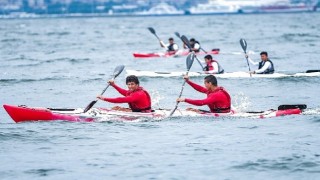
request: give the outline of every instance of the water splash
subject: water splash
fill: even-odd
[[[152,101],[152,106],[153,108],[157,108],[157,109],[161,108],[160,104],[160,100],[164,99],[164,96],[160,95],[159,91],[153,90],[152,91],[151,89],[150,94]]]
[[[242,92],[241,92],[237,94],[232,97],[232,101],[233,109],[237,109],[235,110],[238,111],[242,112],[248,110],[248,107],[252,106],[251,105],[251,101],[250,103],[249,97],[248,97]]]

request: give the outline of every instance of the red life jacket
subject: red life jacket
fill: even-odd
[[[133,96],[138,95],[136,96],[141,96],[138,102],[129,103],[128,102],[129,106],[133,112],[151,112],[151,99],[149,93],[146,91],[141,87],[140,86],[137,90],[133,91],[128,91],[127,96]]]
[[[204,67],[204,71],[210,71],[214,70],[214,66],[211,64],[214,62],[216,62],[218,66],[218,70],[217,70],[219,74],[223,73],[224,71],[224,70],[217,61],[212,59],[207,65],[208,66]]]
[[[211,112],[218,113],[225,113],[230,112],[231,108],[231,98],[227,91],[222,87],[219,87],[213,91],[208,93],[207,95],[209,96],[209,95],[214,93],[221,92],[227,97],[226,101],[219,104],[212,104],[208,105],[211,111]]]

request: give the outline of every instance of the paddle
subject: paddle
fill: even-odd
[[[114,80],[123,70],[125,66],[124,65],[120,65],[116,67],[113,73],[113,77],[112,80]],[[97,103],[98,99],[97,99],[93,101],[84,109],[84,113],[85,113],[89,110]],[[104,89],[100,95],[103,95],[106,90],[107,90],[110,85],[109,83],[105,89]]]
[[[320,70],[307,70],[306,73],[309,73],[320,72]]]
[[[162,46],[162,47],[166,48],[166,46],[165,45],[157,35],[155,30],[153,29],[155,28],[149,27],[148,28],[148,29],[151,33],[155,35],[155,36],[159,41]]]
[[[155,35],[156,38],[160,41],[161,41],[159,37],[157,35],[154,29],[155,28],[149,27],[148,28],[148,29],[151,33]]]
[[[186,60],[186,64],[187,70],[186,75],[188,75],[190,69],[193,63],[195,55],[193,54],[195,53],[192,53],[188,55]],[[180,98],[182,96],[182,92],[183,92],[186,81],[187,80],[185,80],[182,85],[180,93],[178,98]],[[178,107],[179,102],[176,102],[176,105],[174,109],[170,112],[169,117],[173,115],[173,114],[176,110]]]
[[[181,37],[179,33],[177,32],[173,33],[180,39],[181,39]]]
[[[181,38],[180,34],[177,32],[175,32],[175,35],[180,38]],[[206,52],[200,45],[200,49],[207,54],[207,50]]]
[[[290,105],[280,105],[278,108],[278,110],[282,110],[293,109],[300,108],[298,109],[303,110],[307,108],[307,105],[305,104],[294,104]]]
[[[185,43],[189,50],[192,51],[191,48],[190,42],[189,41],[186,36],[182,35],[181,37],[177,35],[179,35],[179,33],[178,32],[174,33],[184,42],[182,43]],[[194,53],[194,56],[201,67],[203,71],[204,68],[201,62]]]
[[[240,44],[245,54],[246,54],[247,47],[247,43],[246,42],[244,39],[240,39]],[[252,72],[251,71],[250,66],[248,60],[247,56],[246,55],[247,64],[249,68],[249,72]],[[252,77],[251,73],[250,73],[250,77]]]

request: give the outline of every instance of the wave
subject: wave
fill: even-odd
[[[320,172],[320,163],[318,160],[318,155],[313,155],[316,157],[310,158],[309,159],[304,155],[293,155],[289,157],[281,157],[275,160],[265,159],[259,159],[255,161],[249,161],[239,165],[233,166],[231,167],[234,169],[252,170],[259,171],[266,171],[273,170],[295,172],[299,171],[310,172]]]
[[[51,64],[57,62],[68,62],[72,64],[77,64],[86,62],[91,60],[88,58],[78,58],[80,59],[72,58],[59,58],[55,59],[41,60],[22,57],[20,58],[10,59],[13,60],[28,60],[34,63],[18,64],[13,66],[20,67],[31,67],[38,66],[46,64]]]
[[[13,38],[7,38],[9,39],[4,39],[0,41],[6,43],[15,42],[19,42],[22,43],[20,42],[24,43],[27,42],[21,39]]]
[[[314,41],[318,41],[320,38],[320,36],[315,34],[305,33],[286,33],[281,36],[281,37],[288,41],[295,41],[299,40],[304,39],[309,42]]]
[[[30,78],[20,79],[0,79],[0,84],[5,84],[9,83],[7,84],[15,83],[15,84],[19,83],[32,82],[47,81],[54,81],[58,80],[67,79],[64,77],[49,77],[45,78],[35,79]]]

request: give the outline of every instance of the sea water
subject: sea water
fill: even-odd
[[[235,106],[243,111],[258,111],[277,108],[280,104],[308,104],[306,115],[288,116],[265,119],[235,118],[190,118],[186,117],[170,118],[159,121],[150,119],[136,122],[107,121],[90,123],[50,122],[32,122],[16,124],[1,106],[0,111],[0,179],[29,179],[33,178],[52,179],[251,179],[319,179],[320,175],[319,129],[320,117],[319,77],[292,77],[288,78],[241,78],[218,79],[218,83],[230,92]],[[319,60],[320,34],[320,13],[299,13],[295,14],[228,15],[206,16],[138,17],[126,17],[108,18],[104,17],[76,18],[0,19],[0,104],[25,105],[36,107],[85,108],[106,86],[116,65],[124,64],[126,69],[160,71],[186,71],[186,57],[137,59],[132,56],[132,52],[164,52],[156,38],[146,28],[153,27],[160,38],[165,42],[172,36],[181,48],[182,44],[173,33],[178,32],[190,38],[196,38],[205,50],[220,48],[222,54],[213,56],[222,65],[226,72],[249,71],[239,41],[243,37],[247,42],[251,58],[259,62],[261,51],[267,51],[278,72],[289,73],[303,72],[309,69],[320,69]],[[170,78],[145,78],[140,78],[141,86],[151,92],[154,108],[173,108],[180,91],[183,81],[182,77]],[[186,85],[182,97],[200,99],[206,97]],[[115,80],[120,86],[125,87],[125,71]],[[109,88],[104,95],[108,97],[120,96],[114,89]],[[111,107],[115,105],[99,101],[94,107]],[[201,71],[200,66],[195,62],[190,71]],[[199,84],[203,84],[203,77],[191,78]],[[181,102],[179,108],[194,107]],[[251,65],[251,70],[258,68]]]

